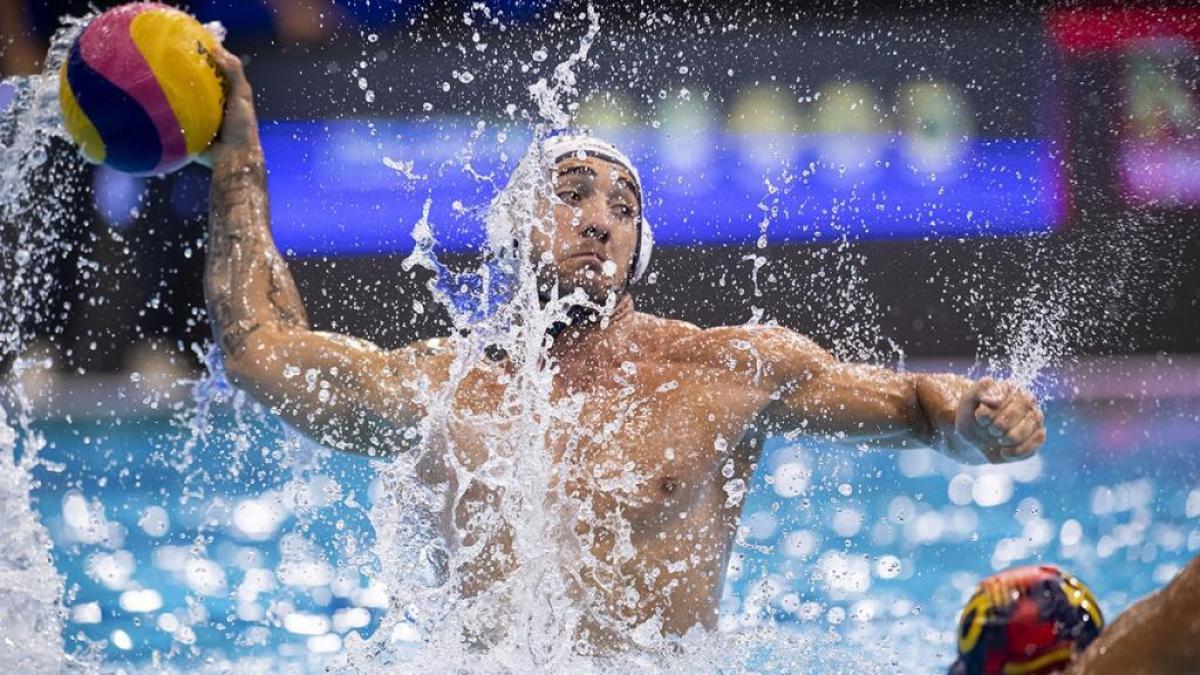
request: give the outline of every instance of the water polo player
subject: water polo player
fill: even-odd
[[[1105,675],[1200,673],[1200,560],[1196,558],[1163,589],[1138,601],[1108,627],[1094,595],[1084,583],[1052,564],[1007,569],[982,581],[963,609],[957,633],[958,658],[951,667],[948,675],[1047,675],[1053,673]]]
[[[466,632],[485,637],[525,629],[524,640],[558,638],[575,650],[618,650],[651,633],[678,637],[694,627],[713,627],[744,490],[767,435],[795,431],[890,448],[933,447],[963,461],[1000,462],[1029,458],[1045,440],[1043,415],[1031,393],[1009,382],[991,379],[972,381],[955,375],[899,373],[868,365],[841,363],[811,340],[782,327],[741,325],[708,329],[636,311],[630,289],[649,263],[652,241],[641,182],[631,162],[610,145],[582,137],[552,138],[531,153],[545,162],[524,161],[494,205],[489,224],[495,250],[508,249],[535,272],[542,293],[578,299],[567,319],[533,341],[537,362],[554,365],[548,398],[574,406],[568,419],[539,418],[546,457],[555,463],[542,495],[559,506],[547,511],[562,521],[532,526],[502,508],[507,490],[492,477],[505,453],[519,447],[511,429],[522,420],[497,421],[498,411],[513,409],[505,393],[519,364],[514,356],[472,360],[466,372],[452,372],[458,339],[434,339],[387,352],[361,339],[312,330],[297,288],[271,238],[264,165],[249,84],[237,59],[222,49],[216,55],[230,86],[223,127],[209,158],[213,169],[206,283],[210,319],[232,381],[313,438],[335,448],[381,456],[411,449],[422,458],[418,477],[442,496],[440,519],[458,597],[455,618]],[[502,603],[502,590],[522,583],[550,592],[560,584],[572,610],[545,624],[511,618],[537,603]],[[555,551],[558,576],[528,574],[519,542],[537,528],[555,530],[553,543],[538,549]],[[520,216],[527,207],[540,219],[522,239]],[[445,424],[435,429],[421,422],[435,404]]]

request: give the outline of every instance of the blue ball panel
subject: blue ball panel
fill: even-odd
[[[154,169],[161,161],[163,149],[157,129],[149,116],[136,100],[95,71],[81,55],[78,40],[70,50],[67,67],[68,83],[80,108],[95,127],[105,145],[105,164],[123,172],[134,173],[145,173]]]

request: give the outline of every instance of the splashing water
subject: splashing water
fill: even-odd
[[[1044,237],[1031,237],[1020,250],[1020,256],[1002,263],[1039,270],[1026,280],[1011,303],[994,316],[994,328],[983,333],[981,360],[987,362],[990,369],[1038,392],[1056,384],[1055,370],[1071,363],[1080,351],[1117,345],[1135,321],[1151,318],[1157,310],[1155,298],[1161,291],[1160,283],[1173,283],[1183,261],[1170,254],[1172,247],[1154,218],[1142,216],[1143,223],[1132,219],[1119,223],[1113,232],[1055,240]],[[1046,259],[1054,261],[1053,265],[1035,264]],[[977,304],[987,307],[988,303],[979,297]]]
[[[420,650],[405,667],[424,672],[443,672],[448,668],[478,668],[486,662],[495,673],[561,667],[575,661],[576,633],[582,618],[574,608],[572,582],[563,572],[577,551],[564,552],[563,518],[547,504],[562,496],[546,489],[556,483],[556,467],[548,440],[554,427],[571,424],[579,410],[576,401],[552,402],[554,366],[545,356],[547,334],[553,324],[566,321],[568,305],[581,303],[578,297],[554,298],[543,306],[537,291],[532,260],[517,261],[519,282],[508,302],[483,322],[449,303],[455,326],[470,332],[450,338],[453,360],[446,386],[423,394],[427,415],[420,425],[421,449],[386,468],[384,498],[373,510],[384,580],[396,593],[389,616],[371,641],[367,659],[350,658],[355,670],[366,667],[411,631],[420,635]],[[539,178],[547,168],[537,143],[518,168],[512,184],[525,188],[502,206],[513,210],[514,237],[527,241],[532,228],[542,226],[533,208],[549,184]],[[507,354],[512,365],[496,412],[461,410],[460,391],[487,361],[484,354],[497,348]],[[452,543],[434,536],[436,513],[456,513],[478,498],[466,492],[483,489],[495,496],[489,523]],[[512,565],[506,581],[467,597],[457,589],[480,565]],[[454,488],[413,485],[423,464],[448,462]],[[482,434],[483,464],[473,465],[457,451],[464,424]],[[435,264],[422,243],[407,264]],[[507,555],[494,548],[496,537],[507,539]],[[471,643],[487,644],[487,656],[475,655]],[[419,225],[414,235],[418,242],[428,242]]]
[[[451,293],[462,284],[437,261],[428,201],[412,233],[418,246],[403,265],[423,267],[435,273],[428,290],[449,311],[455,331],[435,347],[452,355],[445,386],[413,386],[427,415],[419,424],[420,447],[394,460],[382,471],[383,489],[372,511],[383,584],[392,592],[388,615],[371,639],[350,639],[342,667],[351,672],[381,672],[401,667],[407,672],[643,672],[647,668],[668,672],[742,668],[754,660],[766,668],[788,669],[814,660],[811,638],[783,635],[769,625],[726,637],[695,627],[682,637],[666,637],[657,616],[636,624],[597,613],[589,604],[605,604],[596,593],[627,594],[617,605],[632,607],[640,601],[633,587],[594,587],[583,575],[621,580],[621,568],[639,553],[628,537],[633,526],[619,513],[598,506],[595,497],[571,493],[568,468],[594,461],[572,449],[580,442],[574,430],[593,423],[581,420],[586,395],[555,395],[556,362],[549,355],[553,325],[568,322],[570,306],[586,305],[608,317],[614,309],[614,296],[601,308],[576,291],[566,296],[540,297],[534,259],[499,251],[479,267],[476,302],[463,302]],[[528,243],[535,229],[550,226],[536,206],[550,197],[551,158],[542,153],[542,127],[487,215],[492,240]],[[589,26],[576,51],[555,67],[553,88],[540,81],[529,89],[548,128],[564,128],[571,120],[560,99],[574,90],[574,67],[585,59],[599,29],[598,15],[589,8]],[[608,495],[632,494],[650,478],[625,467],[602,487]],[[618,533],[612,553],[603,559],[578,530],[579,526]],[[487,282],[499,268],[513,277],[501,296]],[[498,393],[479,396],[479,382],[496,377],[502,385]],[[605,435],[616,435],[626,422],[620,415],[604,424]],[[731,479],[725,490],[740,503],[744,482]],[[450,477],[443,482],[425,480],[435,465]],[[497,366],[488,355],[506,354],[508,367]],[[826,649],[849,663],[860,660],[837,649]],[[689,565],[682,561],[658,561],[669,567]],[[605,642],[619,648],[609,654]]]
[[[63,640],[63,613],[60,602],[64,584],[51,562],[49,536],[30,506],[31,470],[37,462],[37,451],[41,448],[42,438],[30,428],[28,413],[20,402],[21,392],[13,388],[14,400],[6,404],[17,412],[14,419],[9,419],[4,405],[0,405],[0,512],[5,515],[0,521],[0,541],[5,542],[0,558],[0,628],[7,636],[0,644],[0,665],[14,672],[49,672],[62,668],[65,660]],[[18,459],[18,440],[23,451]]]
[[[36,175],[47,168],[51,139],[66,137],[58,117],[58,73],[69,48],[90,17],[67,20],[53,38],[42,75],[6,79],[1,85],[16,89],[15,101],[0,122],[0,222],[5,227],[0,233],[0,267],[5,273],[0,279],[0,292],[5,310],[0,313],[0,365],[25,349],[24,326],[42,318],[44,294],[54,281],[47,272],[50,263],[62,247],[53,228],[34,226],[38,222],[53,223],[55,211],[70,197],[68,189],[49,199],[33,192]],[[51,539],[30,506],[31,471],[38,463],[44,439],[31,425],[31,411],[19,376],[25,371],[47,365],[16,358],[11,379],[0,388],[0,513],[5,514],[0,523],[0,608],[0,667],[11,672],[50,672],[68,669],[87,669],[84,662],[71,659],[64,652],[62,595],[64,583],[50,559]]]
[[[372,506],[379,571],[373,578],[389,590],[388,613],[371,637],[347,636],[346,649],[327,666],[343,672],[712,672],[836,670],[894,672],[899,655],[912,664],[929,655],[903,652],[917,643],[900,635],[861,632],[834,646],[832,631],[782,631],[771,619],[777,589],[765,578],[742,601],[742,624],[731,635],[696,628],[682,636],[665,637],[657,618],[634,623],[595,615],[586,608],[598,590],[582,580],[583,571],[619,580],[620,566],[636,556],[628,519],[617,509],[603,513],[592,498],[570,492],[566,467],[590,461],[573,448],[574,430],[596,425],[584,417],[586,397],[556,395],[551,328],[568,321],[570,306],[584,305],[610,316],[615,302],[600,307],[578,294],[545,298],[538,291],[535,261],[497,251],[473,272],[452,272],[439,260],[429,201],[413,231],[417,246],[402,268],[432,271],[429,293],[449,313],[453,329],[448,337],[428,344],[429,357],[448,356],[445,383],[413,382],[417,403],[426,413],[412,435],[420,444],[379,468],[380,491]],[[64,663],[61,609],[62,581],[45,556],[50,542],[29,506],[30,473],[42,445],[19,387],[0,409],[0,505],[9,516],[0,537],[15,543],[0,555],[0,625],[11,638],[0,651],[0,663],[22,670],[52,670]],[[997,364],[1027,385],[1070,356],[1070,347],[1113,320],[1080,321],[1090,290],[1101,287],[1120,295],[1125,276],[1118,272],[1081,289],[1070,286],[1078,278],[1033,279],[1016,305],[1001,313]],[[589,5],[586,30],[574,51],[528,89],[542,122],[507,186],[493,201],[488,225],[521,250],[547,221],[536,205],[550,196],[550,159],[540,149],[545,132],[570,128],[579,92],[577,71],[600,36],[600,15]],[[45,145],[62,134],[56,118],[57,66],[85,17],[56,37],[45,75],[9,83],[18,89],[17,115],[5,119],[0,148],[0,222],[19,223],[33,209],[50,221],[54,201],[31,191],[31,174],[46,162]],[[807,254],[819,271],[798,286],[838,356],[854,360],[877,358],[886,339],[878,323],[879,305],[866,289],[867,265],[846,235],[834,247]],[[169,460],[188,488],[182,501],[204,499],[211,476],[193,461],[217,407],[233,407],[235,467],[259,438],[247,429],[271,417],[226,383],[215,347],[202,355],[209,373],[193,386],[188,407],[175,422],[186,434]],[[13,230],[19,244],[3,251],[17,273],[3,292],[14,299],[8,305],[35,313],[46,261],[59,246],[46,227]],[[294,473],[288,489],[319,468],[327,452],[285,430],[281,459]],[[635,468],[596,478],[612,494],[632,493],[650,478]],[[599,557],[573,526],[580,522],[615,534],[612,555]],[[3,320],[0,355],[22,351],[21,312]],[[728,471],[723,493],[734,506],[748,497],[746,484]],[[755,297],[761,294],[759,273],[771,271],[765,254],[748,256]],[[579,636],[616,636],[626,651],[605,652]],[[312,558],[299,538],[282,547],[286,563]],[[385,160],[386,166],[416,181],[413,162]],[[494,377],[501,384],[474,406],[483,377]],[[1133,249],[1116,246],[1112,268],[1132,269],[1136,263],[1118,255]],[[629,419],[603,420],[603,434],[615,435]],[[780,198],[769,179],[765,213]],[[771,216],[763,216],[759,249],[764,247]],[[645,600],[631,590],[624,607]],[[851,497],[851,485],[839,483],[838,494]],[[1074,257],[1082,261],[1091,249],[1081,245]],[[17,372],[39,366],[18,361]],[[665,566],[684,565],[684,560],[662,560]],[[539,48],[534,61],[550,58]]]
[[[537,106],[539,114],[553,130],[564,129],[570,125],[572,117],[569,108],[574,104],[568,104],[568,109],[564,110],[561,100],[578,94],[575,66],[586,61],[589,52],[600,30],[600,18],[598,13],[590,3],[587,7],[587,16],[589,23],[587,31],[580,41],[579,48],[566,59],[555,66],[552,76],[553,84],[542,78],[528,88]]]

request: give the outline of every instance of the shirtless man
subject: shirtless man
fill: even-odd
[[[565,296],[579,289],[598,306],[619,297],[610,315],[580,309],[544,353],[556,365],[551,399],[587,394],[573,423],[549,428],[545,445],[560,465],[567,495],[590,509],[591,518],[571,525],[595,568],[568,573],[582,587],[576,598],[591,619],[581,622],[582,641],[612,645],[628,627],[655,619],[664,635],[682,635],[694,626],[713,627],[742,501],[727,486],[750,478],[765,436],[795,430],[888,448],[931,446],[963,461],[1005,462],[1030,457],[1046,439],[1042,413],[1031,393],[1006,381],[894,372],[879,367],[840,363],[811,340],[779,327],[735,326],[707,329],[634,311],[628,285],[644,266],[648,233],[636,172],[614,152],[555,156],[553,197],[541,200],[549,227],[533,229],[527,254],[537,265],[540,286]],[[217,57],[230,87],[223,129],[208,158],[213,170],[206,291],[210,316],[231,380],[293,425],[328,446],[382,457],[424,442],[413,431],[426,412],[421,393],[441,389],[449,380],[455,342],[435,339],[388,352],[358,339],[311,330],[298,291],[270,235],[264,163],[249,86],[238,60],[222,49]],[[472,422],[500,405],[511,368],[504,357],[476,364],[458,383],[451,399],[454,413],[439,434],[444,460],[425,468],[424,479],[462,497],[447,500],[448,545],[471,546],[475,538],[489,538],[478,563],[457,570],[463,597],[476,596],[514,575],[511,526],[486,519],[495,490],[472,479],[463,487],[448,464],[475,469],[490,458],[483,427]],[[613,466],[643,478],[633,484],[599,480]],[[319,386],[291,373],[318,371]]]

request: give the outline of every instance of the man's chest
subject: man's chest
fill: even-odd
[[[567,501],[572,510],[583,510],[596,519],[618,511],[628,520],[650,520],[679,514],[717,493],[730,474],[747,474],[750,457],[743,440],[767,399],[760,393],[732,382],[709,370],[679,364],[626,363],[607,371],[581,373],[563,369],[556,377],[552,395],[520,401],[509,388],[517,385],[481,372],[465,379],[455,397],[456,414],[448,421],[446,438],[455,468],[454,481],[478,481],[477,490],[502,488],[504,473],[513,480],[544,479],[548,493]]]

